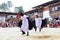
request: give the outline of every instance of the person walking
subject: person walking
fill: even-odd
[[[42,21],[40,17],[39,18],[37,14],[35,20],[35,24],[37,28],[37,30],[38,28],[40,32],[41,28]]]

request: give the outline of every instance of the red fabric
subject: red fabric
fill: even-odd
[[[49,26],[54,26],[51,24],[49,24]]]
[[[58,24],[53,24],[53,27],[58,27]]]

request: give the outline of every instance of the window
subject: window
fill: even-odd
[[[52,7],[52,11],[55,11],[54,8],[55,7]]]
[[[52,11],[57,11],[58,9],[57,5],[56,7],[55,5],[53,8],[52,6]]]
[[[58,10],[58,7],[57,6],[53,7],[56,9],[54,10]]]
[[[60,10],[60,6],[58,6],[58,10]]]

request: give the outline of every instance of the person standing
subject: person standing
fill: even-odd
[[[43,18],[39,17],[39,25],[40,23],[39,28],[39,33],[41,31],[42,19]]]
[[[38,28],[40,32],[41,28],[42,21],[40,17],[39,18],[37,14],[35,20],[35,24],[37,28],[37,30]]]

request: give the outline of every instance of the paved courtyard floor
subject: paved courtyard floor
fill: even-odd
[[[35,33],[34,29],[28,32],[31,34],[29,36],[23,35],[21,35],[20,28],[14,27],[12,28],[0,28],[0,40],[60,40],[60,28],[43,28],[41,32],[36,31]]]

